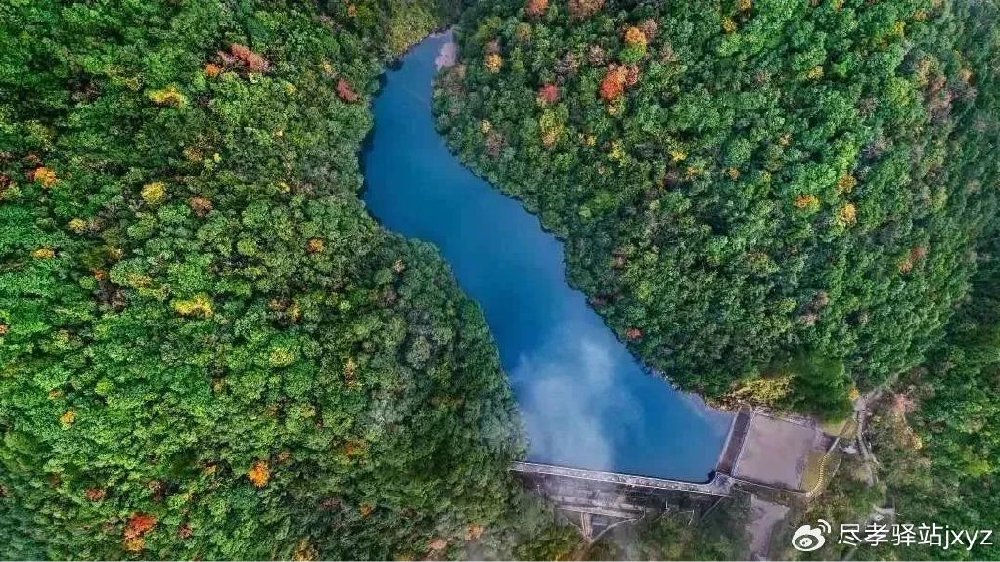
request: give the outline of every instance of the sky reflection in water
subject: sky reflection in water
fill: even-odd
[[[365,199],[370,210],[388,229],[436,244],[452,268],[463,290],[482,306],[517,397],[530,441],[529,460],[583,468],[701,481],[713,470],[729,426],[731,415],[708,409],[695,397],[676,392],[662,380],[647,374],[576,290],[571,289],[565,279],[562,243],[541,229],[537,218],[461,165],[435,130],[430,105],[435,59],[447,37],[441,36],[426,40],[410,52],[400,69],[390,71],[374,106],[376,121],[371,146],[364,156],[366,183]]]

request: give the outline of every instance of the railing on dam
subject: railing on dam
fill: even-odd
[[[659,478],[565,467],[529,462],[515,462],[511,467],[512,471],[524,474],[549,476],[646,489],[718,496],[729,496],[732,486],[732,479],[729,475],[716,471],[712,479],[706,483],[695,483]]]

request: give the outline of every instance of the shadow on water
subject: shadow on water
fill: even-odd
[[[732,416],[706,407],[699,398],[676,391],[662,379],[649,375],[586,302],[584,295],[567,284],[562,243],[552,234],[544,231],[535,216],[462,165],[436,131],[431,111],[432,84],[436,71],[435,58],[451,34],[430,37],[412,49],[384,78],[382,90],[374,102],[375,127],[364,155],[366,188],[364,197],[370,211],[389,230],[437,244],[465,292],[481,304],[516,396],[530,442],[529,460],[572,467],[703,482],[714,468]]]

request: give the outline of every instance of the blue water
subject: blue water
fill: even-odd
[[[730,415],[707,408],[699,399],[674,390],[663,380],[647,373],[577,291],[568,285],[564,270],[562,243],[542,229],[536,217],[463,166],[435,130],[431,109],[432,82],[436,72],[435,58],[450,36],[436,36],[423,41],[404,58],[402,67],[388,72],[382,90],[374,103],[375,130],[364,159],[366,183],[365,200],[371,212],[390,230],[436,244],[451,266],[462,289],[482,306],[519,404],[529,440],[529,460],[573,467],[697,481],[706,480],[716,463],[730,424]]]

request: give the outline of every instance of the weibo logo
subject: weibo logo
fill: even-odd
[[[825,535],[831,533],[832,527],[830,523],[823,519],[818,519],[816,527],[806,524],[799,527],[795,532],[792,538],[792,546],[797,550],[803,552],[809,552],[814,551],[822,547],[826,541]]]

